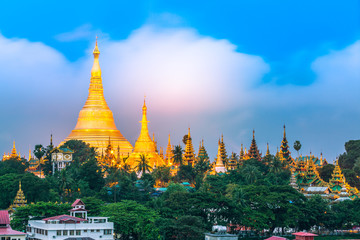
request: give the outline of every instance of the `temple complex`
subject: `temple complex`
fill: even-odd
[[[99,153],[107,148],[109,136],[111,139],[113,144],[120,147],[121,155],[127,155],[132,152],[132,146],[128,140],[124,138],[120,131],[117,128],[115,124],[112,111],[109,108],[105,100],[103,92],[103,88],[100,65],[99,64],[99,58],[100,52],[96,41],[95,48],[93,52],[94,58],[93,66],[91,70],[91,74],[89,90],[89,94],[84,106],[80,112],[77,123],[74,130],[70,134],[63,142],[73,139],[81,140],[90,144],[90,146],[97,148]]]
[[[164,159],[160,157],[156,151],[156,146],[154,142],[150,137],[148,129],[147,110],[147,108],[145,100],[142,109],[142,120],[140,121],[141,125],[141,129],[140,134],[135,144],[134,150],[126,161],[131,167],[132,168],[136,167],[137,163],[140,159],[140,155],[144,155],[147,159],[149,162],[149,164],[152,168],[158,166],[165,165],[165,163]]]

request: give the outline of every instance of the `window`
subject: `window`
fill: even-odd
[[[57,230],[57,234],[55,235],[60,236],[61,236],[61,230]]]
[[[80,235],[81,233],[81,231],[80,230],[76,230],[76,235]]]
[[[70,235],[74,235],[74,230],[70,230]]]
[[[104,235],[111,235],[112,234],[112,230],[110,229],[105,229],[104,231]]]
[[[68,235],[68,230],[63,230],[63,235],[66,236]]]
[[[94,232],[94,229],[91,229],[91,232]]]
[[[85,234],[87,231],[88,230],[84,230]]]
[[[96,232],[100,232],[99,228],[98,230],[97,228]]]
[[[45,234],[47,237],[48,234],[48,230],[45,230]]]

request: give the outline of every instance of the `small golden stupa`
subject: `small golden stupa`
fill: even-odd
[[[77,123],[74,130],[70,134],[64,141],[67,141],[73,139],[81,140],[90,144],[90,146],[97,148],[99,152],[100,152],[106,149],[108,145],[108,139],[111,138],[111,144],[115,146],[119,146],[121,155],[127,155],[132,152],[132,146],[129,141],[125,138],[117,128],[115,124],[112,111],[109,108],[104,98],[101,71],[99,63],[99,58],[100,52],[96,41],[95,48],[93,52],[94,58],[93,66],[91,70],[91,74],[89,90],[89,94],[84,106],[80,112]]]
[[[26,206],[27,204],[27,200],[26,200],[23,192],[21,188],[21,181],[19,181],[19,189],[14,200],[12,204],[9,208],[10,211],[11,209],[11,211],[17,208],[17,207]]]
[[[127,160],[127,163],[133,168],[137,167],[138,162],[140,159],[140,155],[144,155],[148,160],[148,164],[153,168],[158,166],[165,165],[165,163],[164,159],[160,157],[156,151],[156,147],[155,143],[150,137],[148,129],[147,111],[147,107],[144,98],[144,104],[142,110],[142,120],[140,121],[141,125],[141,131],[139,136],[135,144],[134,150]]]

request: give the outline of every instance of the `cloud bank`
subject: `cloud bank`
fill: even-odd
[[[302,139],[304,154],[310,149],[316,153],[322,151],[332,159],[342,151],[344,142],[360,135],[359,130],[353,130],[360,118],[359,97],[360,83],[359,64],[360,40],[344,49],[330,52],[326,55],[315,58],[311,66],[317,77],[313,84],[299,87],[288,85],[280,86],[273,82],[263,83],[264,76],[271,73],[271,67],[262,57],[239,52],[236,46],[228,41],[200,35],[192,28],[161,28],[148,24],[131,33],[126,39],[118,41],[107,38],[99,40],[100,58],[106,100],[113,112],[118,129],[134,144],[140,129],[141,105],[146,94],[149,112],[150,130],[155,133],[159,146],[166,146],[168,133],[172,134],[173,144],[178,144],[190,125],[196,150],[199,141],[203,138],[212,158],[215,157],[217,140],[222,132],[228,147],[228,152],[240,150],[240,144],[249,145],[252,128],[256,129],[259,146],[265,151],[266,142],[269,142],[273,152],[280,145],[282,134],[282,124],[287,123],[290,147],[293,140]],[[63,140],[75,126],[78,113],[86,99],[92,61],[92,48],[88,49],[84,57],[74,62],[68,61],[62,53],[42,43],[36,43],[23,39],[9,39],[0,35],[0,85],[1,89],[0,106],[5,112],[1,120],[0,151],[10,151],[12,140],[16,139],[22,154],[38,143],[48,144],[49,134],[53,133],[57,143]],[[71,41],[86,37],[92,30],[88,28],[80,29],[73,34],[68,33],[57,35],[61,41]]]

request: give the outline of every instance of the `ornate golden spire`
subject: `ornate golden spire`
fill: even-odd
[[[154,142],[151,138],[149,134],[148,125],[149,121],[147,119],[147,108],[146,103],[144,98],[144,103],[142,109],[142,120],[140,121],[141,125],[141,131],[139,137],[136,142],[135,145],[134,152],[148,152],[146,151],[154,152],[156,151],[156,147]]]
[[[190,128],[188,128],[188,135],[185,148],[184,159],[189,165],[193,165],[195,160],[195,156],[193,146],[191,137],[190,132]]]
[[[93,52],[94,58],[93,67],[92,65],[88,97],[82,110],[80,111],[77,123],[75,128],[65,140],[65,141],[73,139],[83,140],[92,146],[97,147],[99,151],[106,149],[108,136],[110,136],[114,144],[119,145],[123,154],[126,154],[132,151],[132,146],[123,136],[117,128],[114,121],[113,114],[106,103],[103,92],[103,88],[100,65],[99,64],[99,58],[100,52],[96,41],[95,47]]]
[[[167,166],[168,165],[172,165],[172,159],[174,154],[173,153],[173,148],[171,144],[170,133],[168,139],[168,144],[167,146],[165,158]]]
[[[129,157],[127,161],[127,162],[131,167],[135,167],[136,164],[142,154],[146,155],[149,161],[149,165],[152,166],[160,166],[165,164],[164,159],[161,158],[156,151],[156,147],[154,142],[151,138],[149,134],[148,127],[147,112],[147,108],[146,103],[144,98],[144,103],[142,109],[142,120],[140,121],[141,125],[141,131],[139,136],[135,144],[134,150]]]
[[[23,192],[21,188],[21,181],[19,181],[19,189],[14,200],[12,205],[8,208],[13,209],[21,206],[25,206],[27,204],[27,200],[26,200]]]
[[[17,151],[15,145],[15,139],[13,142],[13,146],[10,157],[17,157],[18,156]]]
[[[269,145],[267,142],[267,147],[266,156],[270,156]]]
[[[225,173],[226,171],[226,169],[223,162],[224,160],[222,159],[221,148],[220,141],[219,139],[218,150],[215,166],[215,169],[214,169],[216,173]]]

